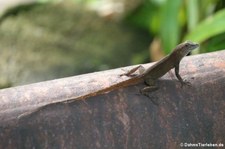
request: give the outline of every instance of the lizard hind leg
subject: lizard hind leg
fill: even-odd
[[[159,106],[159,105],[158,101],[154,100],[156,99],[156,97],[150,96],[149,93],[146,92],[146,88],[144,88],[140,90],[141,94],[145,96],[149,99],[150,99],[152,103],[158,106]],[[155,87],[154,91],[158,89],[159,88]],[[148,87],[148,89],[149,89],[149,88]]]
[[[155,81],[154,81],[150,79],[146,79],[145,83],[147,86],[140,90],[140,93],[145,96],[149,98],[155,105],[159,105],[158,102],[157,103],[154,99],[154,97],[150,96],[149,93],[152,92],[153,92],[159,89],[155,84]]]

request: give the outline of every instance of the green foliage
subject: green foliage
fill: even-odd
[[[174,46],[181,42],[186,40],[190,40],[198,42],[202,45],[200,52],[204,52],[213,51],[205,48],[204,44],[211,47],[209,40],[212,38],[220,38],[222,39],[213,39],[213,41],[220,41],[223,39],[221,35],[225,30],[225,9],[224,11],[225,2],[220,0],[143,0],[143,3],[127,17],[130,22],[135,25],[148,31],[153,39],[156,38],[160,38],[161,43],[163,49],[165,53],[170,53]],[[96,2],[99,0],[69,0],[74,2],[91,3]],[[37,0],[40,2],[56,2],[60,0]],[[217,47],[225,48],[225,44],[221,42]],[[218,50],[217,48],[213,50]]]
[[[162,46],[166,53],[169,53],[172,48],[179,42],[180,35],[180,31],[178,19],[179,9],[181,6],[181,1],[179,0],[175,0],[171,1],[167,0],[165,4],[162,7],[161,24],[160,30],[159,32],[162,43],[163,46]]]
[[[198,52],[207,52],[225,48],[225,43],[221,42],[224,38],[225,28],[225,12],[224,5],[225,7],[225,2],[217,0],[179,0],[163,0],[159,1],[153,0],[145,0],[142,6],[140,6],[133,15],[128,18],[132,23],[148,30],[152,37],[154,38],[156,37],[160,39],[163,49],[165,53],[169,53],[173,48],[177,44],[185,40],[190,40],[201,43],[201,50]]]
[[[37,1],[42,3],[51,2],[60,2],[62,0],[37,0]]]
[[[198,24],[196,28],[193,29],[190,33],[186,35],[185,39],[191,39],[197,42],[201,42],[200,43],[207,40],[208,39],[213,37],[216,38],[215,36],[225,32],[225,9],[220,11],[219,11],[210,17],[209,17]],[[220,39],[213,39],[213,41],[220,41]],[[217,38],[223,38],[222,36],[217,36]],[[225,48],[225,44],[222,43],[222,42],[220,43],[224,45]],[[219,42],[218,44],[220,44]],[[210,46],[209,44],[208,46]]]
[[[198,1],[194,0],[188,0],[190,1],[186,1],[187,5],[187,22],[188,30],[192,30],[198,23],[199,17],[199,12],[198,14],[199,10],[198,12],[199,8],[198,10],[199,5]]]

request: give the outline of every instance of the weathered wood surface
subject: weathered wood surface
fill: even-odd
[[[75,98],[100,89],[128,78],[117,76],[122,73],[121,69],[107,71],[88,74],[39,83],[0,90],[0,148],[87,148],[127,148],[131,149],[144,148],[180,148],[180,143],[222,143],[225,145],[225,62],[225,51],[211,53],[193,56],[185,58],[181,63],[180,71],[182,76],[191,82],[192,86],[181,88],[179,83],[175,78],[174,74],[169,73],[162,77],[158,82],[159,90],[150,94],[151,98],[159,102],[158,106],[152,103],[150,99],[139,94],[139,89],[145,86],[142,84],[132,86],[82,100],[67,103],[58,101],[64,101]],[[51,104],[29,115],[21,116],[21,115],[41,106],[55,102],[60,102],[55,104]]]

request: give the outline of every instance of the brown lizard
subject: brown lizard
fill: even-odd
[[[121,82],[110,86],[95,92],[72,99],[71,98],[72,101],[82,99],[111,91],[116,89],[133,85],[143,82],[148,86],[142,89],[141,88],[141,93],[146,95],[147,92],[152,91],[157,89],[156,85],[155,84],[156,80],[163,76],[165,74],[173,68],[175,68],[175,74],[182,86],[189,83],[190,82],[185,82],[179,74],[179,64],[183,57],[184,57],[194,49],[200,46],[198,44],[190,41],[186,41],[176,46],[172,53],[166,56],[157,62],[152,66],[145,70],[141,70],[143,71],[141,74],[131,77],[133,73],[139,69],[140,68],[144,68],[140,65],[132,69],[126,73],[119,75],[122,76],[128,76],[132,78],[129,79]],[[69,100],[66,101],[70,101],[70,98]]]
[[[183,57],[184,57],[195,48],[199,47],[199,44],[190,41],[186,41],[176,46],[176,47],[173,51],[173,52],[157,62],[152,66],[145,70],[140,74],[130,78],[130,79],[121,82],[110,86],[95,92],[69,99],[65,99],[61,101],[57,101],[53,103],[49,103],[36,109],[29,113],[32,113],[41,109],[42,108],[52,104],[60,103],[65,102],[72,102],[74,101],[83,99],[108,92],[117,89],[128,86],[137,84],[143,82],[148,86],[142,89],[141,88],[141,93],[147,96],[147,92],[156,90],[157,88],[155,84],[156,80],[161,77],[173,68],[175,68],[175,74],[177,78],[180,82],[182,86],[188,83],[183,80],[179,74],[179,64]],[[124,74],[119,75],[121,76],[126,75],[126,76],[130,76],[137,70],[142,67],[141,65],[132,69],[126,73]],[[18,117],[25,115],[23,114]]]

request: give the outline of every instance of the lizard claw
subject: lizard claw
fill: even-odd
[[[140,90],[140,93],[145,96],[149,99],[150,99],[153,104],[157,106],[159,106],[159,103],[154,99],[156,98],[149,95],[149,94],[144,91],[142,90],[144,89]]]
[[[153,104],[157,106],[159,106],[158,100],[157,102],[155,99],[156,97],[151,96],[146,94],[143,95],[145,96],[149,99],[150,99]]]
[[[191,83],[185,80],[181,82],[181,88],[183,88],[183,86],[191,86]]]

